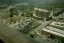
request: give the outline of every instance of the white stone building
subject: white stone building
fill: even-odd
[[[48,10],[39,8],[34,8],[33,15],[34,17],[38,18],[47,19],[48,18],[50,14]]]

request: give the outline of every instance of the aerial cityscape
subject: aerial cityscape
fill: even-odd
[[[29,1],[23,0],[4,0],[6,1],[2,0],[0,2],[0,43],[64,43],[64,2],[63,4],[64,0],[27,0]]]

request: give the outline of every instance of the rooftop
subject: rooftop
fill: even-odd
[[[39,8],[34,8],[34,10],[36,10],[44,12],[50,12],[48,10]]]

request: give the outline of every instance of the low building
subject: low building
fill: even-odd
[[[10,17],[10,14],[9,9],[5,8],[6,9],[0,9],[0,19]]]
[[[60,22],[53,22],[49,25],[51,26],[59,29],[64,30],[64,23]]]
[[[0,19],[11,17],[13,17],[13,15],[18,15],[18,13],[17,9],[16,9],[12,6],[7,6],[9,7],[1,8],[0,11]]]
[[[44,31],[51,34],[48,35],[52,34],[54,37],[54,34],[56,38],[59,37],[60,37],[64,38],[64,31],[60,29],[49,26],[47,26],[47,27],[42,29],[42,31]]]

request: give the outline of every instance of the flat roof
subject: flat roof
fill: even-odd
[[[34,10],[36,10],[44,12],[50,12],[48,10],[39,8],[34,8]]]
[[[64,31],[50,26],[47,27],[42,29],[42,30],[55,35],[62,37],[64,37]]]

